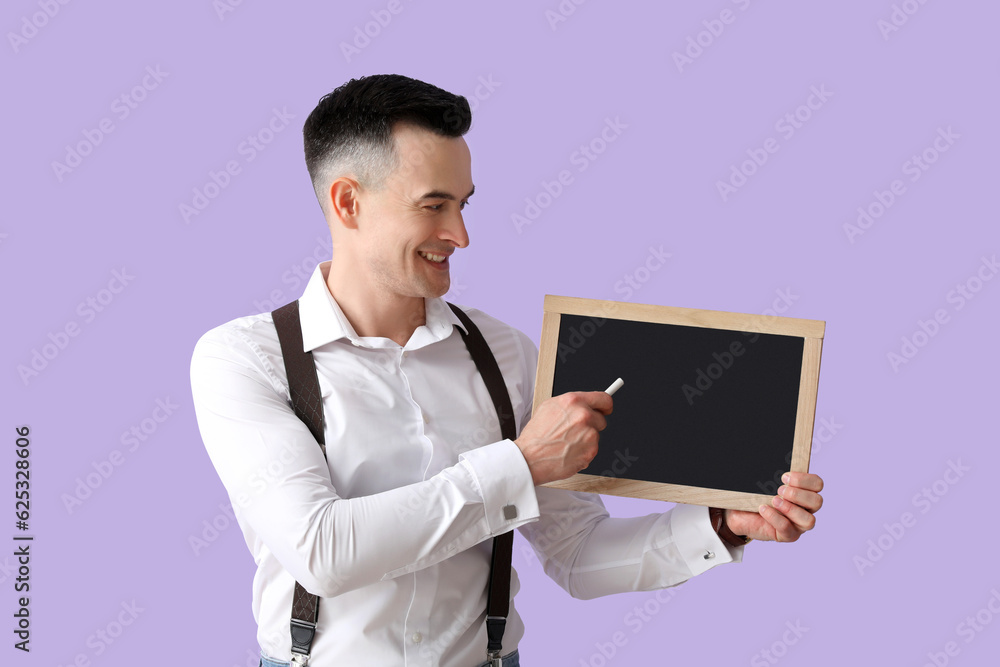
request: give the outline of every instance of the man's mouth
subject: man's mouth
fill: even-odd
[[[449,255],[438,254],[422,251],[418,251],[419,255],[430,262],[437,265],[446,265],[446,261]]]

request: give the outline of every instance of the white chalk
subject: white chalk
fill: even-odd
[[[624,383],[622,379],[618,378],[605,392],[610,395],[614,395],[615,392],[622,387]]]

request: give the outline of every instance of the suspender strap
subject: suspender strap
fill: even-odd
[[[288,379],[293,408],[296,414],[309,428],[312,434],[319,444],[325,457],[324,413],[316,368],[311,351],[304,353],[298,300],[289,303],[274,311],[272,315],[278,334]]]
[[[499,665],[506,620],[509,608],[513,531],[494,537],[487,606],[487,634],[488,638],[487,655],[490,662]],[[482,334],[466,313],[453,304],[448,303],[452,310],[468,330],[468,334],[460,332],[490,394],[499,419],[502,438],[513,440],[516,436],[516,428],[512,405],[497,362]]]
[[[315,363],[311,352],[304,352],[297,299],[273,311],[272,316],[278,335],[286,370],[293,408],[297,416],[306,423],[326,458],[323,406]],[[509,611],[509,602],[513,532],[494,537],[487,606],[488,659],[499,666],[506,619]],[[460,308],[447,303],[469,332],[459,331],[489,392],[500,423],[502,438],[513,440],[517,436],[512,406],[501,371],[487,343],[478,328]],[[296,581],[290,627],[292,643],[292,664],[308,665],[318,619],[319,597],[308,592]]]
[[[312,353],[304,351],[297,299],[273,311],[272,316],[278,335],[287,376],[293,409],[298,417],[306,424],[318,443],[325,458],[326,454],[324,428],[324,415],[317,371]],[[290,627],[292,646],[292,664],[307,666],[309,659],[318,621],[319,597],[310,593],[296,581],[294,591]]]

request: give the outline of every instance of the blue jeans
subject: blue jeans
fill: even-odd
[[[269,658],[261,652],[261,656],[260,667],[289,667],[289,662]],[[502,657],[502,661],[503,667],[520,667],[518,650],[516,649],[511,653]],[[488,667],[487,663],[484,662],[475,667]]]

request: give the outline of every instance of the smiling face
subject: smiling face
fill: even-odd
[[[358,212],[352,250],[364,279],[386,297],[436,297],[444,295],[450,287],[450,257],[457,248],[465,248],[470,243],[461,213],[474,190],[471,175],[471,154],[464,139],[438,136],[432,132],[400,123],[393,132],[399,164],[379,191],[363,190],[358,193]]]

